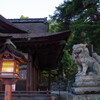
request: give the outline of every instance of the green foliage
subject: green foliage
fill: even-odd
[[[43,76],[41,77],[45,77],[48,78],[49,74],[48,75],[48,71],[43,70],[41,74]]]
[[[26,19],[30,17],[22,15],[21,15],[20,18],[22,19]]]
[[[64,77],[68,79],[69,80],[74,80],[75,75],[77,72],[77,68],[73,60],[71,55],[69,54],[68,50],[64,50],[64,54],[62,59],[61,62],[61,66],[63,70]]]
[[[65,26],[64,28],[63,25],[65,23],[60,22],[58,23],[53,23],[49,25],[49,32],[55,33],[53,32],[58,32],[66,30]]]
[[[93,18],[92,20],[91,15],[95,14],[96,12],[96,8],[95,4],[92,8],[88,8],[88,10],[83,13],[80,13],[80,17],[76,20],[70,23],[70,28],[74,34],[74,36],[72,42],[73,44],[80,43],[87,43],[89,46],[89,44],[93,44],[95,49],[95,53],[96,51],[99,55],[100,54],[100,50],[98,49],[100,49],[99,44],[100,46],[100,38],[99,40],[100,34],[100,21],[93,21]]]
[[[100,38],[100,21],[94,21],[94,15],[97,14],[97,7],[96,2],[97,4],[98,0],[70,0],[72,1],[67,1],[57,7],[56,6],[56,10],[53,16],[51,16],[51,21],[56,23],[52,23],[50,27],[50,31],[53,32],[57,32],[61,31],[68,30],[68,29],[72,31],[71,36],[68,42],[68,46],[70,50],[71,49],[73,44],[80,43],[82,43],[93,44],[95,48],[95,51],[100,54],[100,49],[99,51],[100,47],[98,46],[100,42],[99,36]],[[96,37],[96,41],[95,39]]]
[[[51,82],[52,81],[58,82],[59,80],[59,78],[58,69],[54,70],[52,70],[51,73],[51,80],[52,78]]]
[[[83,0],[83,3],[84,7],[91,6],[97,3],[99,0]]]
[[[59,79],[58,70],[52,70],[50,71],[51,75],[50,73],[51,81],[56,81],[56,83]],[[41,75],[43,79],[48,79],[49,77],[49,71],[45,70],[43,70],[41,74]]]

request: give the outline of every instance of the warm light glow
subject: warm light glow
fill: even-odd
[[[3,61],[2,64],[2,72],[13,72],[14,70],[14,61]]]
[[[16,65],[16,73],[19,73],[19,68],[18,67],[20,66]]]

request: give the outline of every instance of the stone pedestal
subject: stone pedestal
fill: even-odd
[[[64,100],[100,100],[100,94],[87,94],[81,95],[77,95],[70,93],[68,93],[68,97]]]
[[[100,76],[98,75],[85,75],[87,76],[83,75],[85,76],[81,75],[83,76],[79,75],[81,76],[76,76],[76,77],[75,81],[71,90],[72,90],[72,93],[77,94],[96,94],[100,93]]]
[[[52,91],[52,95],[56,97],[58,99],[56,100],[100,100],[100,94],[83,94],[77,95],[67,91],[60,91],[60,93],[59,95],[59,91]],[[60,95],[60,99],[59,98]],[[1,100],[1,99],[0,98],[0,100]]]

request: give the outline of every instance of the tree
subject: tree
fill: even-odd
[[[51,24],[50,29],[51,32],[57,32],[67,30],[71,30],[71,35],[67,43],[67,45],[64,51],[64,55],[61,62],[61,66],[63,70],[66,75],[67,78],[71,79],[70,76],[75,75],[75,73],[76,69],[74,69],[76,65],[72,62],[71,53],[72,47],[74,44],[81,43],[87,43],[88,45],[93,44],[96,53],[100,54],[100,46],[99,48],[100,42],[100,20],[95,20],[95,17],[98,12],[97,11],[97,7],[96,2],[97,4],[98,0],[71,0],[69,1],[65,1],[60,5],[57,8],[56,6],[56,10],[54,14],[55,15],[50,16],[51,20],[50,19]]]
[[[22,19],[26,19],[30,17],[22,15],[21,15],[20,18]]]
[[[58,32],[59,31],[69,30],[67,29],[71,30],[71,34],[72,33],[70,38],[68,42],[69,46],[68,44],[69,49],[71,49],[73,44],[80,43],[86,43],[90,45],[91,44],[93,44],[95,48],[95,51],[100,54],[100,49],[99,51],[100,47],[98,46],[100,42],[99,36],[100,38],[100,19],[99,21],[95,21],[95,17],[97,13],[97,7],[96,2],[97,4],[98,0],[70,0],[72,1],[67,1],[60,5],[61,6],[56,7],[56,10],[53,16],[51,16],[52,23],[50,29],[52,33],[52,29],[53,30]]]
[[[86,1],[84,0],[84,7],[87,7],[80,13],[79,14],[79,18],[76,20],[72,22],[71,23],[70,28],[74,34],[73,41],[73,43],[82,43],[80,42],[85,43],[89,44],[87,45],[93,44],[96,52],[100,54],[100,49],[99,51],[100,47],[97,45],[100,45],[100,38],[99,40],[100,34],[100,20],[96,21],[95,20],[93,16],[95,16],[96,12],[97,14],[97,10],[96,1],[98,0],[96,0],[89,2],[88,0]]]

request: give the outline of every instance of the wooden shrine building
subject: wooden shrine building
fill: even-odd
[[[16,83],[16,91],[36,91],[46,89],[50,90],[50,81],[49,77],[47,82],[44,80],[46,84],[43,83],[41,75],[41,71],[46,70],[50,71],[51,70],[58,68],[62,57],[63,51],[63,49],[68,38],[70,34],[70,31],[66,31],[57,33],[49,33],[48,30],[48,26],[47,19],[45,18],[41,18],[17,19],[7,19],[0,15],[0,48],[1,50],[1,46],[5,43],[6,39],[9,39],[16,45],[17,49],[23,53],[27,59],[27,64],[21,66],[20,69],[20,75],[21,79]],[[0,91],[4,90],[3,89],[3,87],[1,83],[0,85]]]

